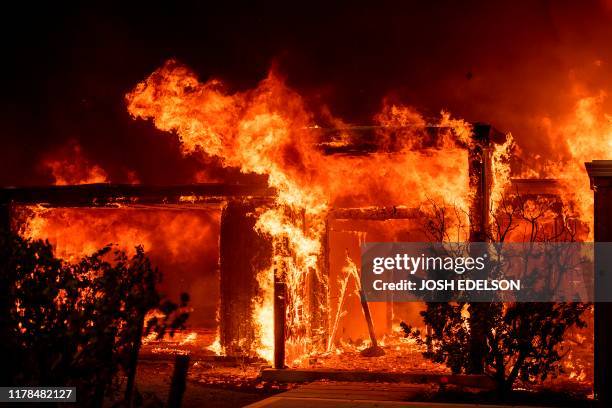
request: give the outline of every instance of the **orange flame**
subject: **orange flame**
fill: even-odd
[[[587,224],[590,228],[588,239],[592,241],[593,207],[593,197],[584,165],[588,161],[609,159],[612,148],[612,115],[605,111],[605,102],[608,95],[601,90],[597,95],[586,95],[579,93],[572,111],[565,117],[556,121],[549,117],[543,117],[540,121],[545,132],[555,149],[551,155],[545,158],[538,155],[531,158],[531,170],[522,173],[521,177],[541,177],[558,179],[561,186],[561,194],[564,202],[570,205],[569,210],[572,216],[578,218]]]
[[[567,144],[570,158],[560,166],[555,168],[556,176],[560,178],[565,187],[566,194],[576,205],[581,219],[592,225],[593,219],[593,198],[584,166],[586,161],[609,159],[612,149],[612,116],[604,111],[604,102],[607,96],[603,91],[595,96],[587,96],[579,99],[575,106],[574,112],[560,128],[550,135],[564,138]]]
[[[310,317],[304,312],[307,301],[303,291],[309,275],[314,274],[321,278],[318,266],[326,212],[332,205],[399,204],[418,206],[429,198],[440,198],[467,209],[467,154],[465,148],[472,128],[464,121],[453,119],[444,111],[439,122],[440,132],[436,143],[427,147],[422,143],[426,122],[411,108],[386,105],[376,119],[382,124],[405,127],[400,142],[394,145],[393,152],[363,156],[326,156],[317,146],[320,140],[313,114],[307,110],[300,96],[286,86],[276,73],[272,72],[254,89],[230,94],[224,91],[221,82],[213,79],[203,83],[187,68],[171,59],[127,95],[128,110],[135,118],[152,119],[157,128],[178,134],[185,154],[200,151],[207,155],[218,157],[224,165],[239,168],[242,172],[267,175],[269,185],[277,189],[276,206],[265,211],[259,216],[255,229],[272,237],[275,248],[283,248],[275,256],[275,263],[283,262],[289,295],[287,315],[289,326],[297,333],[307,332]],[[272,285],[274,269],[258,272],[261,294],[254,304],[254,319],[259,332],[259,343],[256,347],[260,356],[270,360],[272,348]],[[290,335],[288,342],[308,347],[308,338]],[[382,146],[391,142],[383,126],[378,133]],[[345,134],[340,136],[342,144],[351,139]]]
[[[105,171],[99,166],[92,163],[85,158],[79,145],[75,143],[71,143],[70,145],[52,157],[45,159],[42,163],[43,167],[50,171],[55,181],[55,185],[69,185],[80,184],[103,183],[108,181],[108,177]]]

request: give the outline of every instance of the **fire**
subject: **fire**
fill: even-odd
[[[273,361],[274,341],[274,329],[273,325],[274,319],[273,304],[274,300],[273,298],[274,268],[266,269],[259,272],[256,277],[258,282],[261,294],[258,298],[254,299],[253,312],[253,317],[256,327],[256,332],[259,343],[257,346],[256,351],[259,356],[267,361]]]
[[[55,185],[66,185],[100,183],[108,182],[108,176],[102,168],[86,159],[80,146],[76,143],[72,143],[42,161],[42,166],[50,172],[54,179]]]
[[[342,268],[343,275],[339,280],[340,292],[339,299],[336,308],[336,313],[333,322],[331,334],[329,337],[326,351],[329,352],[332,350],[339,321],[345,312],[344,309],[344,301],[349,294],[347,289],[351,278],[355,281],[356,287],[360,287],[360,275],[357,266],[347,253],[346,256],[346,265]]]
[[[182,345],[192,344],[196,341],[197,337],[197,333],[195,332],[191,332],[189,333],[181,339],[179,340],[179,344]]]
[[[189,214],[183,214],[170,211],[145,211],[128,207],[118,208],[85,209],[65,208],[47,208],[40,206],[30,206],[21,209],[25,221],[22,227],[22,235],[27,238],[38,239],[47,239],[53,244],[56,256],[69,261],[74,261],[83,256],[88,255],[109,244],[117,244],[120,249],[132,254],[135,246],[142,245],[147,251],[162,246],[169,257],[178,259],[186,254],[181,249],[190,250],[199,240],[208,238],[211,233],[210,226],[203,221]],[[173,241],[165,241],[152,226],[158,222],[166,227],[173,237]]]
[[[69,262],[76,262],[109,244],[114,244],[114,248],[124,250],[129,256],[133,255],[136,246],[142,245],[154,265],[160,269],[163,278],[159,288],[162,295],[175,302],[184,291],[191,295],[189,307],[194,310],[188,324],[195,327],[214,327],[218,318],[217,314],[219,290],[218,260],[219,256],[218,243],[220,216],[220,209],[199,209],[178,211],[166,208],[147,208],[126,206],[114,208],[46,208],[42,206],[28,207],[22,206],[15,208],[15,215],[21,226],[20,234],[26,238],[48,240],[53,246],[55,255]]]
[[[612,150],[612,116],[604,111],[604,102],[607,96],[603,91],[597,95],[582,97],[577,101],[572,114],[555,132],[551,132],[550,136],[557,137],[562,137],[566,140],[569,158],[562,167],[556,169],[558,176],[566,187],[567,195],[572,198],[582,219],[592,225],[593,203],[592,194],[584,167],[586,161],[608,159]]]
[[[216,355],[222,355],[223,353],[223,348],[220,342],[219,336],[217,335],[214,341],[211,345],[207,347],[208,350],[212,352]]]
[[[325,141],[316,122],[316,114],[307,110],[301,96],[286,86],[278,74],[272,71],[256,88],[231,94],[225,91],[220,80],[213,79],[201,83],[194,73],[174,60],[169,60],[126,96],[129,111],[134,118],[151,119],[158,129],[176,133],[186,154],[197,152],[220,159],[225,166],[240,168],[242,172],[266,175],[270,186],[277,190],[276,205],[262,212],[256,225],[258,231],[271,237],[275,248],[274,263],[277,267],[259,272],[257,277],[261,294],[254,302],[254,318],[259,334],[259,343],[255,347],[260,356],[270,360],[272,349],[272,295],[274,273],[285,270],[288,290],[287,320],[292,331],[288,338],[288,347],[306,353],[311,346],[307,335],[310,325],[304,289],[309,276],[314,275],[324,281],[318,266],[326,213],[332,206],[401,204],[417,206],[429,199],[441,199],[466,209],[468,180],[466,146],[470,142],[471,126],[443,112],[438,123],[439,133],[433,142],[426,143],[426,121],[411,108],[386,104],[375,119],[382,125],[377,134],[384,153],[358,157],[325,155],[317,145],[321,143],[339,146],[352,142],[355,136],[348,131]],[[387,126],[402,127],[401,137],[395,142],[386,130]]]
[[[503,197],[511,182],[511,160],[515,144],[513,136],[510,133],[506,135],[505,143],[494,146],[491,161],[492,176],[491,199],[491,212],[495,213],[498,203]]]
[[[547,116],[539,119],[547,138],[551,141],[551,145],[555,146],[554,150],[544,157],[538,154],[533,154],[529,157],[523,157],[529,164],[530,169],[521,173],[520,177],[529,178],[557,178],[562,186],[561,193],[563,201],[571,205],[572,216],[578,218],[591,227],[593,222],[593,199],[587,175],[583,163],[593,160],[604,160],[609,158],[612,147],[612,115],[606,111],[607,94],[603,91],[593,95],[578,90],[574,105],[568,114],[561,118],[555,119]],[[588,239],[593,240],[592,227]]]

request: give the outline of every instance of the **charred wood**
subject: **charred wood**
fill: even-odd
[[[372,220],[405,219],[417,219],[422,216],[422,212],[417,208],[412,208],[400,206],[393,206],[389,207],[373,207],[351,208],[339,208],[331,210],[329,214],[331,219],[367,220]]]
[[[211,200],[223,201],[227,197],[272,197],[276,192],[265,185],[217,184],[193,184],[187,185],[165,186],[119,184],[88,184],[82,185],[6,188],[0,190],[0,202],[12,202],[20,204],[46,204],[50,206],[103,206],[116,203],[120,204],[141,203],[158,204],[207,202]]]
[[[255,338],[254,326],[252,321],[253,307],[253,299],[257,298],[259,289],[256,278],[258,272],[269,268],[272,257],[272,247],[270,239],[256,232],[254,228],[260,208],[247,200],[232,200],[224,208],[221,215],[220,236],[220,323],[220,341],[227,355],[247,355],[252,354],[250,348],[254,344]]]

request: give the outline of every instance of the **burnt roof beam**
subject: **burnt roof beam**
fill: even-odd
[[[29,204],[43,204],[51,206],[100,206],[124,203],[128,204],[133,203],[166,204],[207,202],[216,200],[221,201],[232,198],[272,198],[275,194],[275,190],[264,185],[251,185],[214,183],[162,186],[135,184],[105,184],[92,184],[38,187],[12,187],[0,189],[0,203]]]

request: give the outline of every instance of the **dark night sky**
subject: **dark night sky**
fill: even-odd
[[[144,3],[121,7],[93,6],[60,10],[38,9],[34,2],[18,11],[4,11],[0,19],[4,77],[1,114],[0,185],[49,184],[53,179],[40,165],[41,157],[75,139],[89,159],[103,168],[113,181],[124,182],[128,170],[134,171],[142,183],[169,183],[190,181],[198,160],[181,156],[176,138],[162,135],[149,124],[131,120],[123,102],[123,95],[171,56],[192,67],[204,80],[212,75],[226,80],[231,90],[251,87],[263,78],[274,60],[290,86],[298,90],[312,106],[328,105],[333,113],[351,123],[368,123],[385,96],[414,106],[429,116],[444,108],[471,121],[488,121],[505,131],[512,131],[525,149],[549,149],[548,145],[534,142],[538,128],[534,118],[544,115],[561,118],[573,104],[572,85],[577,82],[588,92],[607,91],[612,83],[612,2],[608,1],[456,1],[338,2],[334,4],[307,2],[191,2],[159,5]]]

